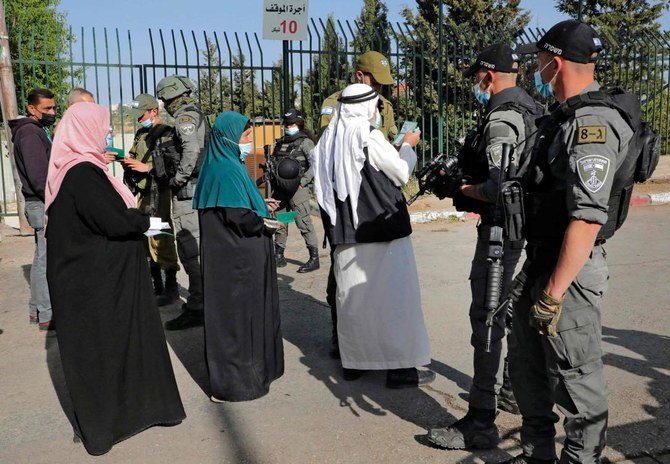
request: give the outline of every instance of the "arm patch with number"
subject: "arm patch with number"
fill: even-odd
[[[606,143],[607,135],[607,126],[579,126],[577,129],[577,144],[600,143]]]

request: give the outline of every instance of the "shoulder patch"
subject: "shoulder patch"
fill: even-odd
[[[320,115],[332,115],[334,108],[333,106],[325,106],[321,108]]]
[[[610,164],[610,160],[604,156],[598,155],[587,155],[577,159],[577,169],[580,180],[583,186],[589,191],[596,194],[602,187],[604,185],[608,175]]]
[[[196,128],[196,124],[188,122],[190,123],[180,124],[178,127],[180,133],[187,136],[191,135],[195,132]]]
[[[577,131],[577,144],[600,143],[606,143],[607,137],[607,126],[578,126]]]
[[[502,155],[502,143],[498,143],[488,147],[487,152],[489,164],[498,168],[500,168],[501,159]]]

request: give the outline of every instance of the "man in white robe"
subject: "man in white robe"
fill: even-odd
[[[315,190],[325,227],[334,251],[334,267],[338,288],[337,294],[338,334],[345,380],[354,380],[367,370],[388,370],[386,386],[392,388],[414,387],[431,383],[435,377],[435,372],[416,368],[430,363],[430,347],[421,307],[419,282],[410,235],[411,229],[406,205],[400,187],[408,181],[416,163],[416,154],[413,148],[420,139],[420,131],[407,134],[399,150],[395,149],[375,127],[378,120],[378,93],[366,84],[352,84],[342,91],[335,114],[311,155],[315,176]]]

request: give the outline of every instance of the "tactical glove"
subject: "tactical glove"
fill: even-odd
[[[553,337],[557,337],[557,325],[560,315],[564,298],[564,294],[559,300],[552,297],[544,291],[539,300],[531,307],[529,320],[530,326],[538,330],[541,334]]]
[[[431,188],[432,193],[440,199],[449,198],[454,198],[454,196],[458,194],[459,188],[463,185],[463,181],[461,177],[457,177],[441,176],[434,187]]]

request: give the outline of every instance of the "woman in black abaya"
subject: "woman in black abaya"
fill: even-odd
[[[75,431],[90,454],[99,455],[108,452],[114,444],[154,425],[175,425],[185,418],[153,293],[144,245],[146,238],[143,234],[149,227],[149,217],[134,209],[135,200],[129,190],[109,173],[105,161],[105,136],[109,127],[109,111],[93,103],[78,103],[66,111],[56,133],[51,155],[46,191],[48,256],[47,275],[64,374],[75,412]]]
[[[251,150],[251,129],[248,118],[236,112],[231,111],[223,113],[216,119],[200,172],[194,199],[194,207],[199,209],[204,298],[206,355],[211,387],[212,401],[244,401],[256,399],[268,393],[270,383],[281,376],[284,370],[283,345],[280,328],[279,301],[272,240],[273,226],[267,219],[269,215],[268,207],[274,209],[277,205],[272,201],[267,204],[246,171],[244,160]]]

